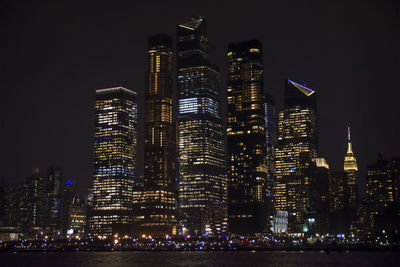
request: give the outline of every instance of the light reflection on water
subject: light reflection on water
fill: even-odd
[[[252,267],[257,266],[369,266],[400,266],[395,263],[400,263],[400,253],[392,252],[356,252],[344,253],[331,252],[329,255],[322,252],[296,252],[292,251],[282,252],[252,252],[247,252],[87,252],[41,253],[37,252],[27,253],[0,253],[0,266],[47,266],[62,267],[83,266],[87,267],[102,266],[172,266],[248,266]]]

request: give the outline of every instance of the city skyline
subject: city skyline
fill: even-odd
[[[93,111],[88,103],[92,102],[95,89],[117,86],[123,86],[138,91],[139,98],[143,99],[144,78],[140,73],[144,73],[142,61],[138,60],[138,65],[126,62],[133,61],[135,57],[143,58],[145,49],[143,45],[138,45],[139,49],[127,48],[116,56],[123,64],[119,65],[118,72],[107,67],[95,67],[88,56],[101,55],[103,50],[116,51],[116,46],[102,36],[105,32],[118,40],[124,40],[125,32],[134,32],[135,26],[123,19],[116,21],[116,26],[110,29],[122,29],[112,33],[103,29],[97,32],[97,40],[103,40],[104,44],[87,55],[81,54],[82,64],[77,64],[79,72],[75,72],[71,65],[77,58],[67,59],[66,55],[76,50],[80,53],[87,51],[82,49],[93,41],[83,37],[82,47],[77,43],[70,50],[61,44],[51,42],[61,41],[72,33],[75,26],[60,20],[59,24],[65,26],[58,37],[54,39],[39,34],[37,39],[31,40],[33,47],[19,46],[12,46],[12,43],[21,41],[35,33],[51,32],[53,26],[47,26],[40,30],[27,24],[28,20],[22,20],[19,26],[32,31],[17,35],[12,32],[13,27],[9,23],[13,18],[6,16],[3,20],[7,26],[5,30],[9,37],[4,45],[6,49],[6,77],[3,86],[7,87],[6,94],[7,104],[3,106],[6,119],[4,124],[10,131],[2,134],[8,140],[12,135],[18,142],[12,146],[5,144],[6,153],[2,153],[1,175],[11,182],[21,182],[30,172],[31,168],[38,167],[43,170],[51,164],[61,165],[65,171],[65,177],[77,180],[80,193],[84,194],[91,180],[91,121],[89,117]],[[331,39],[315,29],[302,26],[307,38],[294,30],[284,32],[291,27],[279,24],[276,29],[268,28],[266,32],[273,35],[269,38],[262,29],[256,27],[249,32],[241,30],[234,33],[229,31],[216,39],[216,33],[226,26],[216,21],[216,15],[209,11],[198,8],[192,13],[200,13],[208,19],[212,52],[216,56],[221,72],[226,73],[225,47],[228,42],[237,40],[241,41],[260,36],[264,46],[264,59],[265,71],[264,88],[269,89],[276,99],[277,107],[282,107],[283,88],[281,82],[289,76],[296,81],[306,79],[321,95],[318,100],[319,110],[321,156],[327,158],[333,169],[340,170],[346,148],[345,144],[346,136],[345,128],[349,122],[352,126],[353,144],[359,166],[361,179],[365,179],[366,165],[374,162],[378,152],[383,151],[388,159],[396,155],[398,142],[395,142],[398,131],[396,124],[390,123],[396,116],[395,100],[398,93],[395,89],[396,57],[395,43],[390,42],[395,36],[396,26],[395,15],[387,17],[385,21],[390,25],[387,33],[382,33],[387,46],[386,51],[374,50],[376,43],[368,44],[357,54],[355,45],[371,35],[350,36],[352,32],[339,22],[337,25],[328,23],[332,17],[328,17],[327,24],[335,31],[344,30],[342,37],[347,36],[352,40],[345,45],[337,39],[328,50],[336,53],[348,49],[346,61],[333,60],[333,56],[326,55],[319,47],[325,47]],[[37,46],[46,43],[50,57],[46,57],[38,69],[28,73],[24,82],[15,80],[18,73],[26,72],[24,67],[13,65],[36,46],[41,56],[45,50]],[[133,39],[127,39],[129,44],[145,43],[148,35],[162,31],[175,37],[173,21],[161,25],[156,23]],[[363,18],[369,14],[367,9],[374,5],[372,0],[363,10],[355,14],[361,18],[357,27],[365,29]],[[377,59],[378,52],[393,57],[387,65],[379,63],[386,58]],[[171,18],[178,24],[192,14],[181,14]],[[349,63],[351,67],[359,66],[361,70],[350,72],[351,78],[341,68],[348,69]],[[376,64],[359,61],[364,54],[375,60]],[[37,18],[36,13],[32,15],[35,22],[40,24],[51,17]],[[376,70],[377,77],[367,77],[363,73],[372,69]],[[27,5],[17,9],[8,7],[19,15],[26,11]],[[315,16],[313,8],[294,6]],[[27,134],[18,132],[18,128],[24,126],[30,138],[21,138]],[[341,18],[350,18],[349,13],[355,10],[350,6]],[[377,14],[380,16],[393,14],[390,8]],[[339,81],[334,81],[327,73],[338,73]],[[103,62],[107,62],[115,68],[114,60],[106,56]],[[26,65],[31,67],[34,56],[27,56]],[[25,105],[22,111],[15,110],[19,105],[18,99]],[[70,97],[79,92],[69,88],[80,88],[80,97]],[[88,25],[81,32],[77,31],[78,36],[92,26]],[[139,99],[139,111],[143,109],[143,101]],[[51,154],[55,146],[60,155]],[[17,126],[13,121],[24,116]],[[321,66],[328,67],[327,72],[319,70]],[[73,157],[78,149],[82,149],[82,153]],[[276,49],[278,44],[285,44],[284,48]],[[64,118],[64,124],[60,124],[57,118]],[[100,5],[94,10],[104,12]],[[138,160],[138,166],[142,166],[143,158]],[[18,167],[20,162],[26,162],[26,166]],[[293,11],[290,15],[295,19],[297,13]],[[287,42],[293,39],[297,40],[288,46]],[[68,106],[77,105],[77,109],[73,110]],[[229,18],[229,23],[235,23],[235,19]],[[68,79],[68,73],[77,79]],[[378,70],[376,66],[384,66],[383,70]],[[310,60],[304,60],[306,55],[311,56]],[[54,71],[47,67],[55,65]],[[82,129],[82,133],[77,133],[76,129]],[[80,15],[81,22],[87,21]],[[61,145],[54,142],[61,139]],[[317,48],[311,45],[318,42]],[[94,69],[91,75],[87,70]],[[62,16],[65,11],[58,10]],[[15,55],[18,50],[22,55]],[[140,74],[133,74],[135,69]],[[220,85],[225,88],[225,81]],[[323,58],[321,62],[315,58]],[[37,151],[33,155],[30,151]],[[376,41],[381,38],[372,38]],[[307,45],[313,48],[312,52]],[[142,174],[143,170],[137,172]]]

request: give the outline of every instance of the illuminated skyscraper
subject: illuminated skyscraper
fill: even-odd
[[[190,234],[209,234],[218,235],[227,231],[227,180],[225,170],[224,132],[223,128],[220,91],[219,84],[220,75],[217,67],[212,61],[208,53],[208,42],[205,21],[203,17],[197,17],[177,26],[177,86],[178,112],[178,141],[179,163],[179,202],[181,221],[184,231],[186,228]]]
[[[114,229],[132,223],[133,187],[135,185],[136,155],[136,135],[137,113],[136,92],[121,87],[96,90],[95,120],[94,143],[93,195],[89,226],[92,233],[110,235]]]
[[[276,210],[284,210],[289,211],[289,230],[293,232],[299,232],[303,230],[302,225],[304,222],[304,213],[306,210],[310,184],[310,177],[304,173],[313,159],[317,157],[317,125],[316,94],[314,90],[290,80],[286,80],[284,107],[279,113],[278,120],[278,147],[276,151],[276,180],[274,188],[274,205]]]
[[[344,171],[346,175],[347,186],[348,198],[348,208],[355,210],[357,209],[358,201],[358,168],[356,159],[355,155],[352,150],[352,145],[350,137],[350,125],[348,128],[348,148],[344,158]]]
[[[135,225],[139,225],[139,232],[156,236],[163,236],[173,234],[173,230],[176,225],[177,210],[176,201],[176,148],[175,127],[173,117],[173,92],[172,88],[173,78],[173,63],[172,42],[169,36],[163,35],[155,35],[148,38],[148,44],[145,98],[145,132],[144,185],[143,190],[134,193],[135,209],[137,212],[135,214]]]
[[[259,233],[263,231],[267,224],[267,179],[268,175],[266,161],[267,148],[264,94],[263,89],[263,60],[262,45],[257,39],[235,44],[228,44],[228,83],[227,87],[228,107],[227,141],[228,167],[228,191],[229,231],[235,233],[242,234]]]

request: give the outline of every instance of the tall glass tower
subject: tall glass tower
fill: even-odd
[[[144,186],[142,191],[134,193],[135,211],[135,225],[139,226],[138,231],[155,236],[163,236],[176,234],[176,221],[177,217],[176,194],[176,148],[175,127],[173,117],[173,61],[172,42],[171,38],[165,35],[159,34],[148,38],[147,66],[145,90],[145,138],[144,151],[145,155],[144,162]]]
[[[93,195],[92,206],[89,224],[91,233],[108,235],[112,234],[113,230],[117,232],[123,227],[132,223],[133,186],[135,185],[136,150],[137,136],[136,132],[137,114],[136,92],[121,87],[96,90],[95,120],[94,143]]]
[[[310,178],[306,173],[307,168],[311,163],[313,158],[317,158],[317,124],[316,95],[315,91],[305,86],[287,79],[285,88],[284,107],[279,113],[278,120],[278,146],[276,152],[276,159],[275,163],[276,169],[276,180],[274,188],[274,205],[276,210],[284,210],[289,212],[289,231],[294,232],[299,232],[303,231],[304,216],[307,208],[307,202],[309,194]]]
[[[268,172],[266,162],[266,152],[265,109],[263,86],[263,61],[262,44],[255,39],[241,43],[228,45],[228,83],[227,87],[228,107],[227,140],[229,195],[228,193],[229,231],[238,234],[250,234],[263,232],[267,224],[267,182]]]
[[[179,177],[179,204],[182,228],[184,233],[197,234],[219,235],[227,232],[227,180],[225,172],[225,162],[224,135],[219,84],[220,74],[217,67],[212,61],[208,53],[208,42],[205,21],[203,17],[197,17],[177,26],[177,89],[178,109],[178,127]]]

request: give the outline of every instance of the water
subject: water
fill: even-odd
[[[165,267],[170,266],[241,266],[245,267],[266,266],[352,266],[400,266],[400,253],[392,252],[356,252],[342,253],[332,252],[329,254],[318,252],[273,252],[269,251],[257,252],[246,252],[241,252],[77,252],[67,252],[61,253],[57,252],[49,253],[36,252],[24,253],[0,253],[0,266],[43,266],[62,267],[83,266],[87,267],[102,266],[161,266]]]

